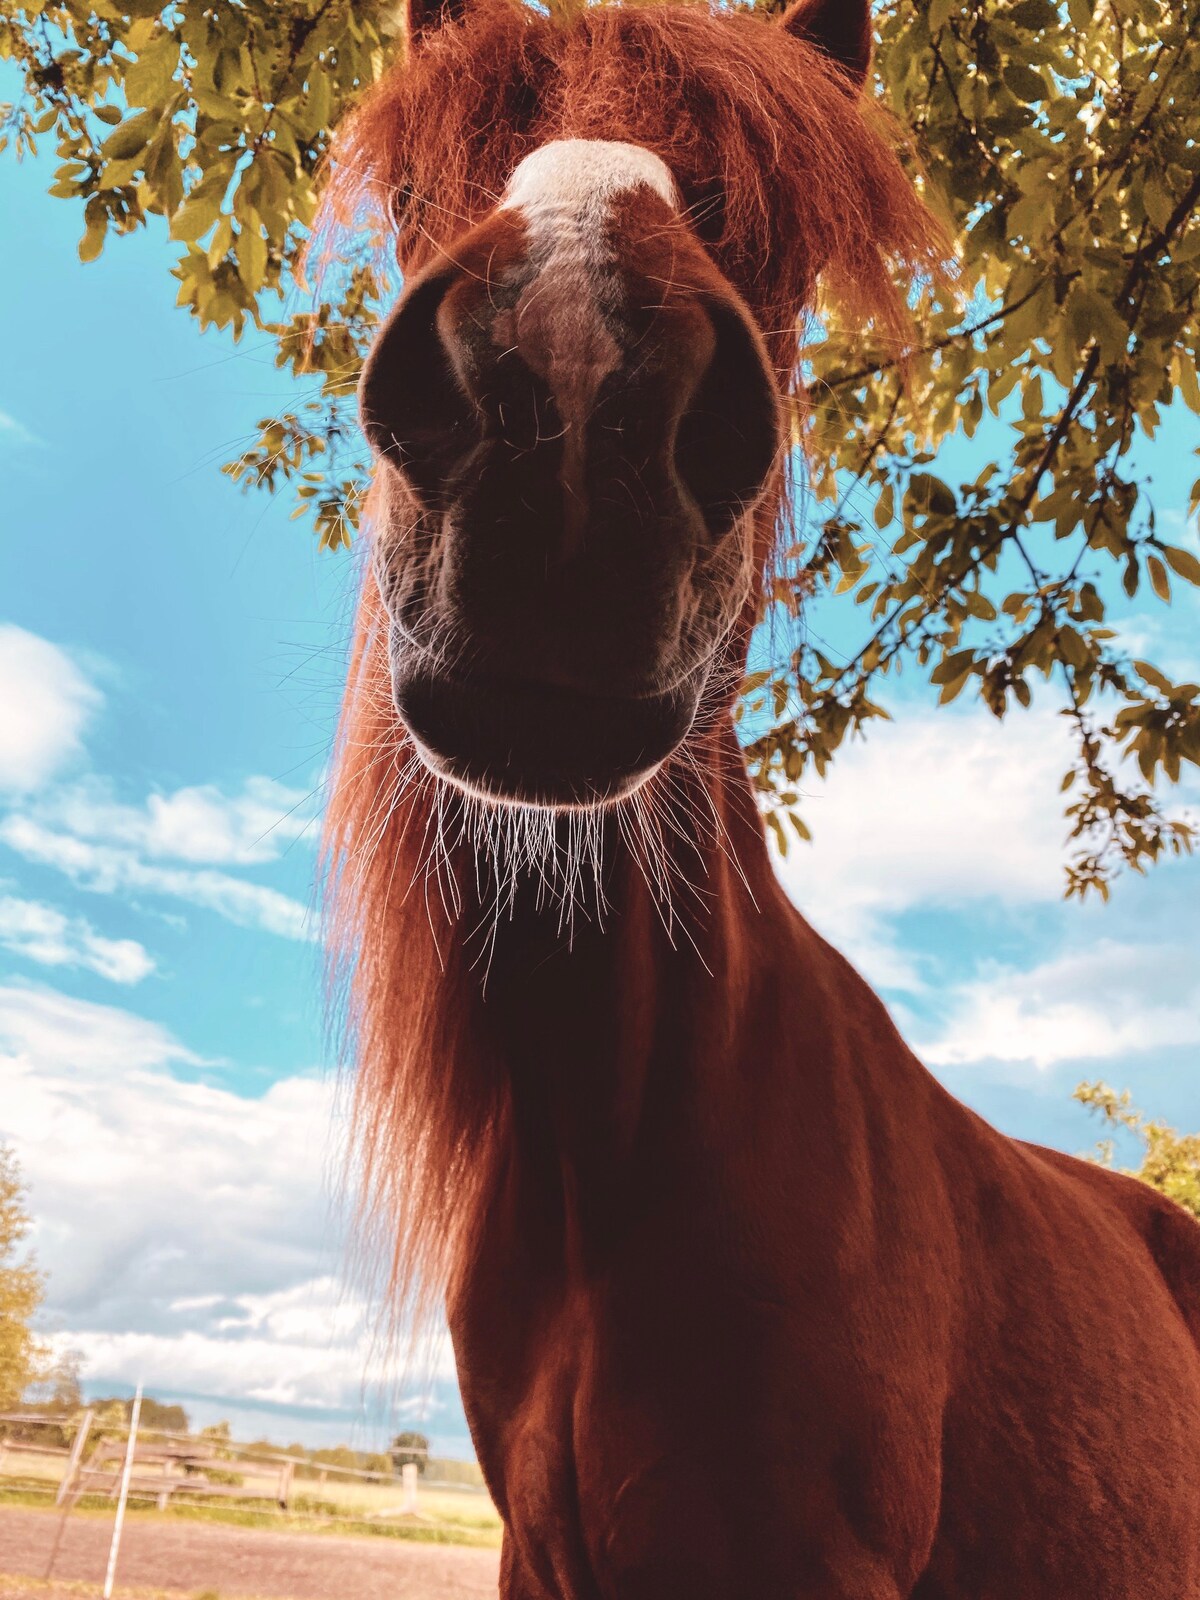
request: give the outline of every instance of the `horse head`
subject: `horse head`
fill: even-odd
[[[493,801],[569,808],[602,804],[632,793],[664,764],[712,705],[727,706],[740,674],[780,500],[788,438],[785,403],[795,373],[795,324],[820,270],[878,258],[865,215],[880,194],[881,153],[856,104],[870,55],[867,0],[801,0],[777,22],[673,9],[598,8],[558,22],[501,0],[413,9],[411,60],[369,100],[343,141],[343,170],[369,170],[391,199],[405,288],[377,335],[361,381],[361,420],[377,461],[372,527],[374,577],[387,615],[387,654],[394,703],[421,759],[441,780]]]

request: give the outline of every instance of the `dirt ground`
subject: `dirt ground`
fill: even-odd
[[[288,1533],[211,1524],[162,1521],[139,1517],[126,1523],[114,1596],[135,1600],[202,1596],[208,1600],[417,1600],[496,1600],[498,1574],[497,1552],[376,1537]],[[0,1600],[88,1600],[101,1591],[111,1533],[110,1519],[79,1515],[69,1518],[54,1568],[54,1584],[44,1581],[58,1518],[48,1511],[0,1507]]]

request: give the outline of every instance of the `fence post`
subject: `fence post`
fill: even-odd
[[[102,1596],[102,1600],[111,1600],[123,1524],[134,1460],[142,1399],[142,1383],[137,1385],[130,1418],[130,1424],[115,1520]]]
[[[55,1504],[61,1504],[67,1498],[80,1464],[94,1415],[93,1409],[88,1406],[77,1425],[64,1475],[57,1490]]]
[[[416,1514],[418,1507],[418,1464],[409,1462],[402,1465],[401,1471],[402,1491],[402,1511],[406,1514]]]

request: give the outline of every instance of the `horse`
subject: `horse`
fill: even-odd
[[[1200,1231],[1186,1214],[1142,1183],[1001,1135],[949,1095],[913,1056],[867,983],[796,912],[778,883],[731,715],[787,505],[800,381],[796,328],[820,287],[872,328],[902,339],[908,279],[939,270],[947,250],[865,85],[872,51],[868,0],[799,0],[779,19],[733,7],[604,4],[551,14],[508,0],[409,0],[408,50],[337,132],[329,204],[345,219],[373,203],[404,277],[360,378],[360,418],[375,459],[363,577],[326,821],[331,957],[344,989],[365,1205],[390,1262],[391,1300],[408,1327],[444,1304],[467,1418],[503,1527],[503,1600],[1180,1600],[1200,1593]]]

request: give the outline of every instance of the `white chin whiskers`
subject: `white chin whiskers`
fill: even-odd
[[[623,803],[652,781],[664,764],[659,762],[640,773],[621,780],[605,793],[588,800],[539,800],[492,789],[483,782],[458,774],[439,756],[409,731],[408,737],[420,761],[431,777],[467,799],[498,810],[544,814],[551,817],[602,812]]]
[[[710,801],[698,803],[681,772],[693,758],[685,749],[591,805],[541,804],[487,792],[445,771],[440,759],[409,734],[411,753],[400,784],[416,803],[425,835],[411,886],[422,888],[428,905],[438,901],[450,921],[470,921],[486,978],[500,928],[522,903],[556,918],[558,929],[570,942],[580,921],[603,927],[609,912],[607,884],[617,884],[618,857],[628,858],[648,889],[672,945],[680,932],[688,945],[696,943],[681,911],[701,912],[712,897],[697,867],[705,839],[726,854],[724,829]]]

